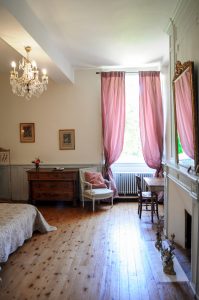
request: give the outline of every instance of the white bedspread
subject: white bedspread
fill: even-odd
[[[37,230],[43,233],[50,231],[56,230],[57,227],[51,226],[47,223],[42,215],[35,206],[27,204],[20,204],[0,203],[0,262],[6,262],[8,258],[9,254],[15,251],[18,247],[23,245],[24,241],[32,237],[33,231]]]

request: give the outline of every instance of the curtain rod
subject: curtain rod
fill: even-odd
[[[131,72],[131,71],[115,71],[116,72],[132,73],[132,74],[138,74],[139,73],[139,71],[133,71]],[[101,74],[102,72],[96,72],[96,74]],[[105,74],[106,72],[110,72],[110,71],[105,71]],[[114,71],[111,71],[111,72],[114,72]],[[104,72],[104,71],[103,71]]]

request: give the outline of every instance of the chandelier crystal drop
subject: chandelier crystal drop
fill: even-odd
[[[39,97],[46,89],[47,91],[48,77],[45,69],[42,70],[41,80],[40,78],[39,80],[39,72],[35,61],[30,61],[29,56],[29,52],[31,51],[31,47],[27,46],[25,49],[27,54],[26,58],[23,57],[21,62],[20,60],[19,64],[18,71],[16,71],[16,63],[13,61],[11,64],[12,68],[13,68],[10,73],[10,83],[12,88],[12,92],[18,96],[20,96],[24,97],[28,100],[30,100],[31,96],[34,96]],[[21,76],[19,76],[19,71],[21,74]]]

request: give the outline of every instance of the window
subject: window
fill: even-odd
[[[188,156],[187,156],[182,147],[179,135],[177,137],[177,148],[179,164],[181,164],[186,167],[187,167],[187,168],[191,166],[194,167],[194,160],[192,159]]]
[[[139,74],[126,74],[125,81],[126,106],[126,119],[124,139],[124,143],[123,150],[119,158],[116,163],[144,163],[144,159],[142,153],[140,137],[139,120]]]

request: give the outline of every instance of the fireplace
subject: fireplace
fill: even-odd
[[[189,261],[191,261],[190,279],[190,283],[193,290],[196,295],[196,298],[199,299],[199,177],[192,174],[190,174],[176,166],[170,165],[165,167],[166,186],[165,187],[165,220],[164,229],[167,236],[170,237],[174,232],[175,236],[175,241],[178,245],[187,250],[187,254]]]
[[[192,221],[192,217],[185,209],[185,248],[188,250],[192,249],[191,248],[191,233]]]

